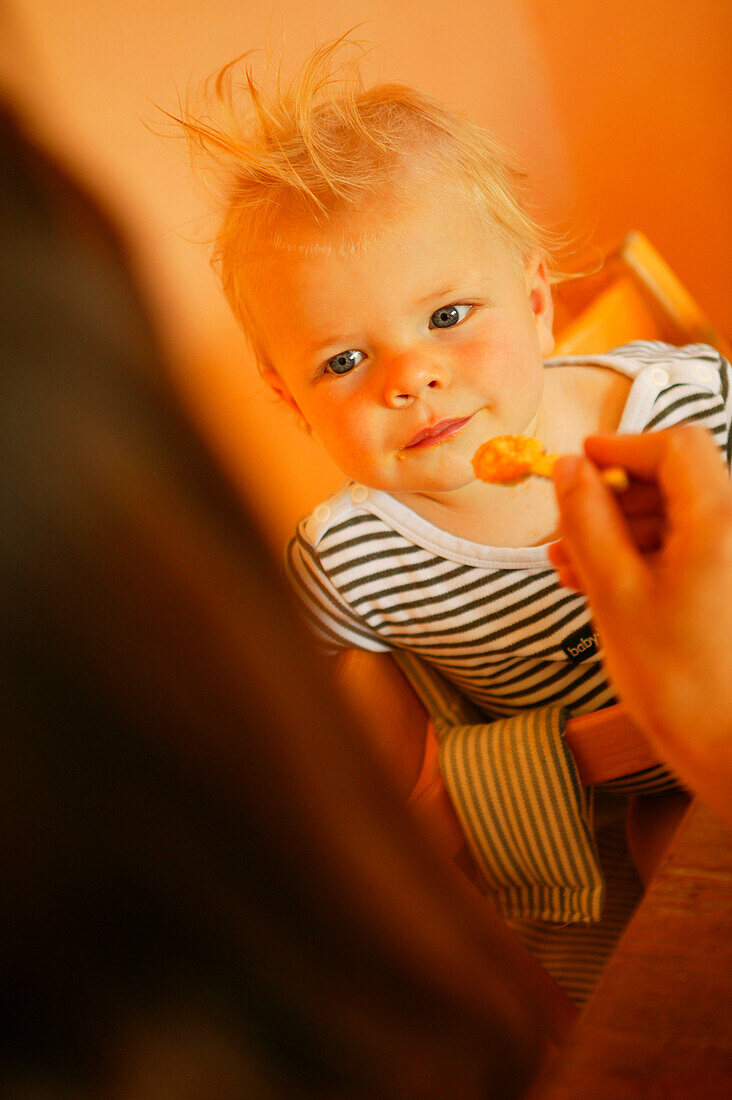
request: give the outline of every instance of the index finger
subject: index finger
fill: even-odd
[[[557,461],[555,468],[555,487],[560,514],[560,529],[564,550],[553,549],[552,558],[562,566],[561,555],[566,554],[573,573],[599,614],[619,608],[618,594],[620,586],[626,593],[636,591],[647,569],[625,521],[618,501],[603,483],[596,468],[589,461],[573,456],[564,456]]]
[[[696,509],[715,506],[719,499],[730,494],[730,482],[724,463],[709,431],[696,425],[680,425],[667,429],[635,435],[600,436],[590,437],[585,442],[585,452],[598,465],[621,464],[633,478],[658,482],[670,509]]]

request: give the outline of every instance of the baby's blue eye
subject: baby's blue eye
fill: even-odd
[[[365,357],[363,353],[355,349],[349,349],[327,360],[326,367],[329,372],[339,375],[347,374],[361,362]]]
[[[472,307],[465,304],[452,304],[444,307],[441,307],[433,313],[430,319],[430,328],[446,328],[454,326],[466,318]]]

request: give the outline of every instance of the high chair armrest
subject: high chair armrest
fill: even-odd
[[[635,724],[621,703],[584,715],[570,718],[565,727],[564,738],[576,764],[583,786],[590,786],[635,773],[656,766],[661,762],[658,755]]]

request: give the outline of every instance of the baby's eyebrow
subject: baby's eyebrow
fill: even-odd
[[[441,299],[458,293],[457,288],[452,284],[445,287],[432,291],[417,299],[417,304],[423,304],[434,299]]]
[[[341,335],[335,335],[322,338],[318,338],[308,343],[305,347],[306,354],[314,354],[331,347],[342,347],[351,346],[345,341]]]

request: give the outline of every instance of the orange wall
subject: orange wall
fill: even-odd
[[[14,7],[32,45],[26,76],[27,97],[51,136],[112,199],[129,227],[155,305],[175,355],[179,376],[233,475],[257,506],[273,545],[280,548],[297,517],[339,484],[339,472],[262,387],[207,266],[205,200],[192,186],[185,152],[145,126],[158,124],[153,102],[173,107],[176,93],[240,52],[286,35],[285,57],[292,65],[315,43],[362,22],[359,35],[380,47],[369,61],[371,75],[413,83],[473,114],[513,145],[531,174],[533,199],[540,214],[579,231],[581,241],[610,245],[632,226],[643,229],[720,328],[732,337],[732,312],[724,266],[732,245],[728,192],[732,174],[730,46],[731,0],[451,0],[265,0],[15,0]]]
[[[613,244],[629,226],[643,229],[712,320],[729,337],[732,333],[732,300],[725,275],[726,261],[732,252],[732,69],[728,62],[732,49],[732,3],[728,0],[645,0],[636,4],[625,0],[526,0],[540,41],[560,126],[569,154],[567,169],[574,179],[579,222],[591,228],[599,244]]]

